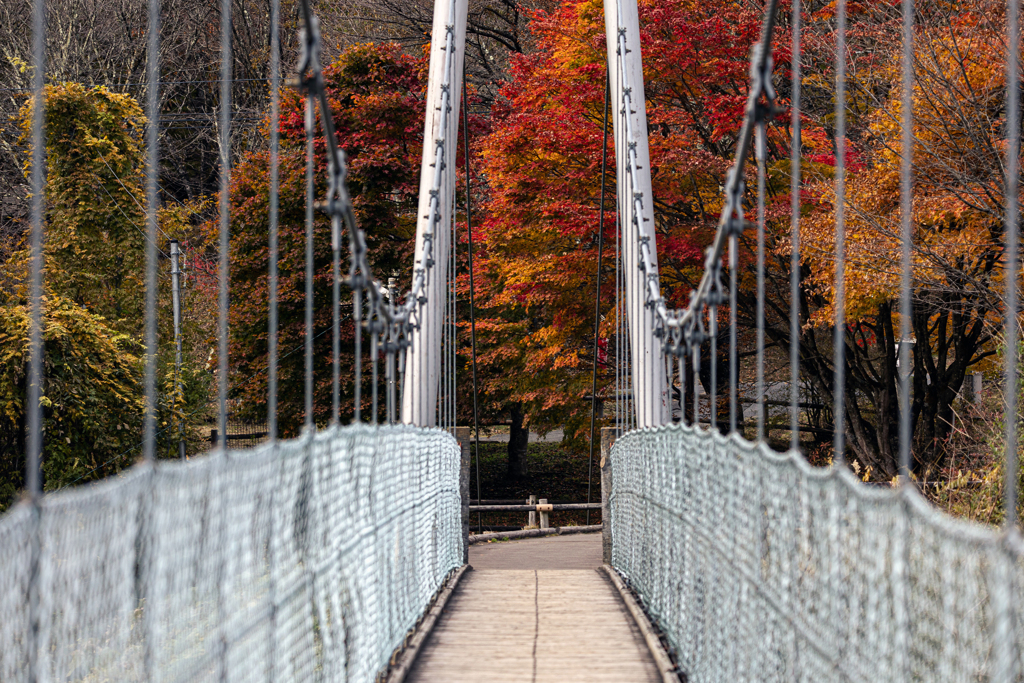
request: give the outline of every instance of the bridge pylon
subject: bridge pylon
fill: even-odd
[[[646,304],[653,277],[654,291],[659,291],[656,239],[642,61],[637,0],[604,0],[611,108],[613,113],[617,186],[617,213],[622,239],[621,265],[624,274],[629,346],[632,358],[631,366],[635,425],[642,428],[662,425],[670,421],[670,403],[662,344],[654,335],[656,312]],[[647,271],[642,270],[640,251],[645,243],[649,251]],[[622,51],[623,38],[627,49]]]
[[[468,0],[435,0],[429,65],[423,152],[417,221],[414,270],[425,269],[424,257],[426,241],[433,241],[432,265],[425,293],[426,300],[420,309],[419,324],[412,332],[408,351],[402,396],[401,422],[428,427],[437,425],[438,396],[442,377],[442,329],[449,300],[446,290],[451,259],[456,183],[456,159],[464,60]]]

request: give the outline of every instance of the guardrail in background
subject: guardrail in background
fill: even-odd
[[[469,513],[502,512],[528,512],[526,528],[538,527],[542,529],[550,529],[550,513],[556,511],[600,510],[602,506],[598,503],[549,503],[547,498],[538,499],[535,495],[531,495],[522,505],[514,499],[486,500],[471,502],[469,509]],[[539,514],[539,525],[537,516]]]

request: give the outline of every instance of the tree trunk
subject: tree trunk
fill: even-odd
[[[508,459],[507,476],[511,479],[524,479],[528,473],[527,467],[528,429],[524,427],[524,415],[522,403],[512,403],[511,410],[511,422],[508,447]]]

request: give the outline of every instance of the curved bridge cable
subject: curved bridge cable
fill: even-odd
[[[653,245],[642,234],[639,223],[646,198],[636,190],[628,200],[633,203],[632,227],[639,245],[639,267],[644,276],[644,302],[655,314],[655,336],[661,338],[664,351],[680,357],[684,347],[689,350],[697,348],[710,337],[713,344],[716,333],[715,309],[726,302],[722,281],[722,259],[728,240],[741,234],[745,226],[742,204],[744,190],[743,169],[750,151],[754,130],[774,113],[775,92],[771,82],[772,61],[770,41],[775,25],[778,0],[770,0],[766,8],[759,43],[754,46],[750,69],[750,86],[742,126],[738,135],[735,159],[725,181],[725,200],[714,239],[706,251],[704,273],[686,308],[677,310],[669,308],[660,290],[660,281],[652,254]],[[621,108],[625,111],[626,169],[633,187],[639,187],[639,170],[636,151],[637,137],[628,113],[632,111],[634,96],[628,72],[622,57],[630,51],[620,10],[618,21],[618,64],[622,86]],[[710,335],[706,334],[700,321],[705,305],[712,310]],[[716,374],[715,363],[712,357],[712,376]],[[712,421],[716,412],[712,403]],[[674,330],[682,331],[681,335],[673,334]]]
[[[364,293],[368,329],[371,336],[374,378],[373,396],[376,400],[376,360],[378,343],[390,359],[386,366],[393,374],[394,358],[399,357],[399,374],[404,375],[404,351],[410,347],[412,331],[420,328],[424,307],[427,302],[426,290],[434,264],[434,243],[440,221],[442,172],[447,162],[443,136],[437,140],[430,196],[429,229],[424,236],[422,253],[416,259],[422,266],[414,270],[412,287],[402,304],[398,304],[387,289],[374,276],[368,258],[366,234],[358,225],[346,183],[347,168],[344,151],[339,148],[330,105],[328,101],[320,58],[322,44],[318,21],[308,0],[302,0],[299,7],[303,22],[300,38],[300,57],[296,70],[298,76],[294,83],[298,89],[317,102],[326,145],[328,176],[326,201],[319,205],[331,218],[332,250],[336,255],[340,252],[343,227],[348,236],[349,268],[345,283],[353,290],[353,313],[356,343],[354,421],[360,421],[361,385],[361,342]],[[453,109],[451,101],[452,76],[455,60],[455,41],[454,30],[455,2],[450,2],[447,26],[441,107],[442,117],[440,130],[448,130],[448,119]],[[393,415],[395,399],[393,385],[386,398],[392,404],[388,415]],[[335,352],[335,367],[339,357]]]

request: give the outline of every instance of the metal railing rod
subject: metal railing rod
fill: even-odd
[[[497,505],[493,504],[483,505],[469,505],[470,512],[530,512],[580,510],[597,510],[601,509],[601,503],[550,504],[544,504],[530,505],[526,504],[504,505]]]

